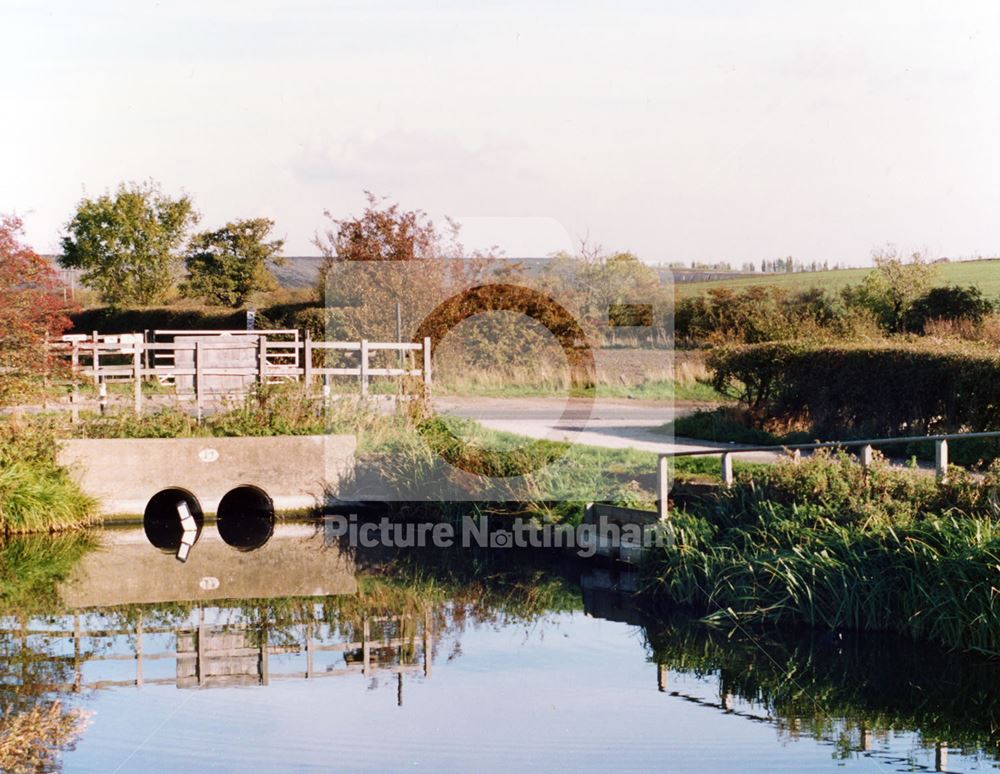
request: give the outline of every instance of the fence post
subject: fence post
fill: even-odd
[[[945,742],[938,742],[935,747],[935,771],[942,772],[948,768],[948,744]]]
[[[657,474],[658,515],[661,521],[669,520],[668,504],[669,482],[668,478],[669,474],[669,458],[662,454],[658,459]]]
[[[143,623],[142,612],[139,611],[136,626],[136,647],[135,651],[136,659],[136,683],[137,687],[143,686]]]
[[[202,380],[203,370],[203,366],[201,354],[201,342],[196,340],[194,350],[194,358],[195,372],[194,385],[195,393],[197,422],[201,424],[203,417],[203,385]]]
[[[71,423],[76,425],[79,421],[79,385],[74,381],[70,397],[71,407]]]
[[[266,363],[267,341],[266,337],[261,335],[258,340],[258,380],[260,385],[263,386],[266,384]]]
[[[424,337],[422,350],[423,358],[423,367],[422,372],[426,395],[429,399],[431,392],[432,378],[431,341],[430,337]]]
[[[731,453],[727,452],[723,452],[721,456],[721,475],[723,486],[728,489],[732,486],[734,482],[733,465]]]
[[[867,469],[872,466],[874,458],[873,453],[873,447],[869,444],[861,447],[859,457],[860,455],[860,461],[863,467]]]
[[[797,449],[789,450],[789,455],[793,464],[799,464],[801,460],[801,450]]]
[[[137,415],[142,414],[142,354],[139,343],[135,341],[133,356],[134,401],[134,410]],[[143,351],[146,348],[142,347]]]
[[[309,397],[311,390],[311,384],[313,376],[312,369],[312,343],[310,330],[305,330],[305,337],[303,346],[304,352],[304,360],[303,365],[304,373],[303,377],[306,397]]]
[[[71,371],[75,377],[79,369],[79,345],[77,341],[72,341],[71,358]]]
[[[943,439],[935,442],[935,466],[936,476],[939,483],[946,483],[947,479],[949,462],[948,445],[948,441]]]
[[[93,351],[92,360],[94,385],[100,385],[99,368],[99,347],[97,339],[98,334],[95,330],[94,334]]]
[[[362,396],[368,396],[368,380],[369,360],[368,341],[364,339],[360,343],[361,348],[360,359],[360,369],[361,391]]]
[[[98,385],[98,401],[100,414],[104,415],[107,411],[108,402],[107,387],[106,383],[102,382]]]

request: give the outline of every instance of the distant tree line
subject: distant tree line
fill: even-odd
[[[836,262],[832,264],[828,261],[814,261],[804,262],[790,256],[771,260],[763,259],[759,262],[749,261],[742,263],[738,268],[728,261],[705,262],[699,261],[692,261],[688,262],[676,261],[668,264],[668,268],[675,269],[689,269],[703,271],[757,273],[785,273],[814,272],[845,269],[846,265],[840,262]]]

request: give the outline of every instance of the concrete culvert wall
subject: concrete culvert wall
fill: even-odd
[[[204,515],[198,499],[188,491],[180,488],[168,488],[156,493],[149,501],[144,511],[143,525],[146,536],[151,544],[162,551],[169,553],[177,552],[182,542],[183,532],[178,506],[184,504],[197,524],[199,535],[204,523]]]
[[[273,533],[275,518],[273,502],[266,492],[254,486],[240,486],[229,491],[220,501],[217,511],[217,526],[220,537],[226,544],[243,551],[251,551],[261,547],[270,539]]]

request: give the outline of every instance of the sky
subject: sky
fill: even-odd
[[[191,195],[207,229],[244,217],[270,216],[289,254],[316,254],[311,241],[328,210],[337,217],[361,212],[366,188],[410,208],[459,218],[468,249],[498,246],[509,255],[540,255],[574,246],[581,237],[608,250],[631,250],[647,261],[754,261],[791,255],[800,260],[864,264],[874,248],[888,244],[953,258],[1000,254],[1000,2],[729,0],[638,2],[359,2],[176,0],[0,0],[0,211],[22,216],[28,241],[40,252],[58,252],[59,235],[81,197],[98,195],[124,181],[154,179],[169,193]]]

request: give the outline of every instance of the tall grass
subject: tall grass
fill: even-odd
[[[696,505],[675,515],[676,542],[653,552],[645,568],[653,595],[672,604],[693,607],[713,622],[724,624],[803,624],[828,629],[889,631],[1000,656],[1000,522],[997,473],[993,470],[981,484],[962,477],[943,489],[905,474],[882,469],[867,472],[846,456],[821,456],[798,467],[785,463],[754,478],[745,477],[714,501]]]
[[[94,522],[97,517],[96,502],[80,490],[67,471],[56,464],[56,445],[53,426],[44,422],[8,421],[0,423],[0,536],[20,533],[54,531],[81,527]]]

